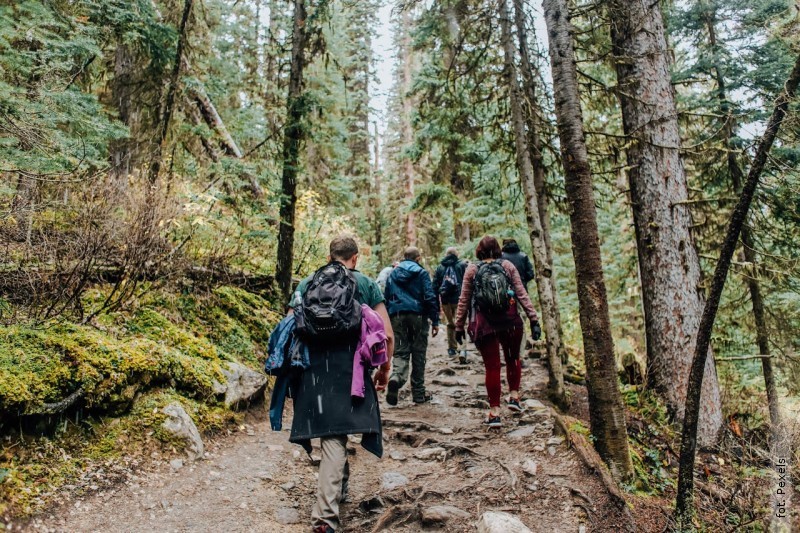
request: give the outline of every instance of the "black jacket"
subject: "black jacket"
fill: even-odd
[[[520,250],[519,245],[515,243],[503,246],[502,258],[511,262],[517,269],[520,275],[521,279],[527,290],[527,286],[530,281],[534,279],[534,268],[528,256]]]
[[[351,396],[354,354],[357,342],[350,345],[332,346],[309,346],[310,356],[310,367],[303,372],[293,389],[294,401],[294,414],[291,431],[290,442],[302,445],[309,454],[311,450],[310,439],[329,436],[362,434],[361,446],[380,458],[383,452],[382,429],[378,396],[369,372],[364,368],[365,397],[356,399]]]
[[[456,255],[449,254],[444,257],[435,272],[433,282],[433,289],[435,293],[441,297],[441,304],[457,304],[460,296],[460,286],[463,280],[467,266],[467,262],[459,259]],[[446,269],[452,265],[456,273],[459,284],[459,290],[454,293],[454,295],[448,297],[440,295],[440,290],[443,283],[444,276]]]

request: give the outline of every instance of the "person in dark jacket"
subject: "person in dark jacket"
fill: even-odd
[[[347,435],[362,434],[361,446],[380,458],[383,452],[381,419],[377,392],[385,389],[389,376],[394,345],[394,336],[382,293],[376,283],[356,270],[358,247],[354,237],[344,235],[334,239],[330,245],[330,260],[340,262],[352,272],[357,284],[356,300],[371,307],[381,316],[387,337],[387,362],[378,369],[373,379],[364,368],[365,398],[354,399],[351,394],[355,353],[359,339],[349,340],[342,343],[308,344],[310,367],[304,371],[293,389],[294,413],[290,437],[290,442],[302,445],[307,452],[311,453],[310,439],[320,438],[321,458],[316,502],[312,510],[312,532],[317,533],[333,533],[339,529],[339,505],[346,495],[349,475],[349,466],[347,460]],[[310,281],[310,276],[299,283],[290,306],[294,308],[302,298]]]
[[[433,281],[433,290],[439,297],[441,306],[447,325],[448,356],[456,356],[458,346],[455,339],[455,316],[465,270],[468,263],[459,259],[457,248],[451,247],[446,250],[445,256],[435,271]],[[455,274],[455,279],[450,279],[450,273]]]
[[[503,239],[502,259],[509,261],[516,267],[525,288],[528,292],[528,283],[534,279],[534,268],[528,256],[522,252],[517,242],[513,239]]]
[[[433,290],[429,274],[419,263],[421,256],[417,247],[407,247],[404,253],[404,260],[392,272],[388,279],[384,294],[397,345],[395,350],[394,369],[389,379],[386,398],[389,405],[397,405],[398,392],[408,379],[410,365],[412,397],[414,403],[419,404],[429,401],[433,398],[426,393],[424,379],[428,338],[428,325],[430,320],[433,336],[438,335],[439,317],[438,299]]]

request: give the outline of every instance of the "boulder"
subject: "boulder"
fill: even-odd
[[[167,419],[162,424],[163,429],[170,434],[186,442],[186,450],[187,454],[191,460],[203,459],[204,455],[204,445],[198,429],[191,418],[186,412],[179,402],[173,402],[163,408],[162,412],[167,415]]]
[[[483,514],[478,522],[477,527],[478,533],[532,533],[532,531],[517,517],[508,513],[502,512],[488,511]]]
[[[452,519],[465,519],[470,517],[470,514],[457,507],[449,505],[438,505],[434,506],[423,508],[421,514],[421,521],[424,526],[440,525]]]
[[[537,476],[538,468],[538,463],[537,463],[531,459],[526,459],[522,464],[522,471],[526,474],[533,477]]]
[[[289,507],[281,507],[276,510],[275,515],[275,520],[279,523],[285,525],[297,524],[301,522],[301,518],[298,511],[296,509]]]
[[[214,381],[213,386],[213,390],[217,395],[225,394],[224,404],[228,407],[244,401],[248,401],[264,390],[268,379],[265,375],[255,371],[237,362],[227,362],[227,368],[223,369],[222,372],[225,378],[225,383]]]
[[[532,436],[535,432],[536,428],[533,426],[523,426],[507,433],[507,437],[510,439],[521,439],[526,438]]]
[[[414,457],[421,460],[428,460],[433,458],[437,459],[443,459],[446,454],[445,448],[441,447],[435,447],[423,449],[415,453]]]
[[[409,481],[407,477],[399,473],[393,472],[385,472],[382,477],[382,488],[386,491],[390,491],[403,486],[407,485]]]

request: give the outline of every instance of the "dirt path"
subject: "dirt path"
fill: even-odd
[[[547,408],[532,400],[522,416],[505,416],[503,431],[489,434],[480,424],[486,407],[482,363],[473,351],[468,365],[458,365],[448,358],[442,337],[430,343],[426,382],[435,396],[434,403],[415,407],[404,388],[398,407],[384,407],[386,456],[380,461],[355,444],[351,448],[351,488],[349,502],[343,506],[343,531],[356,532],[378,530],[419,531],[435,525],[446,531],[473,530],[483,511],[500,510],[516,515],[534,532],[618,531],[625,525],[599,481],[585,469],[575,455],[553,433],[553,421]],[[152,469],[133,476],[117,486],[68,503],[61,508],[28,524],[30,531],[220,531],[307,532],[316,483],[316,468],[300,447],[288,444],[288,431],[272,432],[261,408],[238,434],[207,443],[207,460],[178,465],[179,453],[158,461]],[[547,372],[535,361],[523,370],[523,398],[542,398]],[[436,524],[430,522],[440,505],[454,506],[467,513]],[[393,489],[385,483],[392,481],[403,485]]]

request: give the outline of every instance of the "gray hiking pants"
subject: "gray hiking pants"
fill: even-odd
[[[395,336],[395,349],[393,361],[393,371],[390,379],[397,381],[401,388],[408,379],[410,370],[411,378],[412,399],[416,402],[423,402],[425,398],[425,386],[424,382],[429,329],[429,323],[428,318],[421,315],[411,314],[401,314],[390,317]]]
[[[327,524],[336,531],[339,531],[339,506],[345,495],[347,488],[349,476],[349,465],[347,459],[347,435],[324,437],[320,439],[322,453],[319,471],[317,498],[312,510],[312,526]]]

